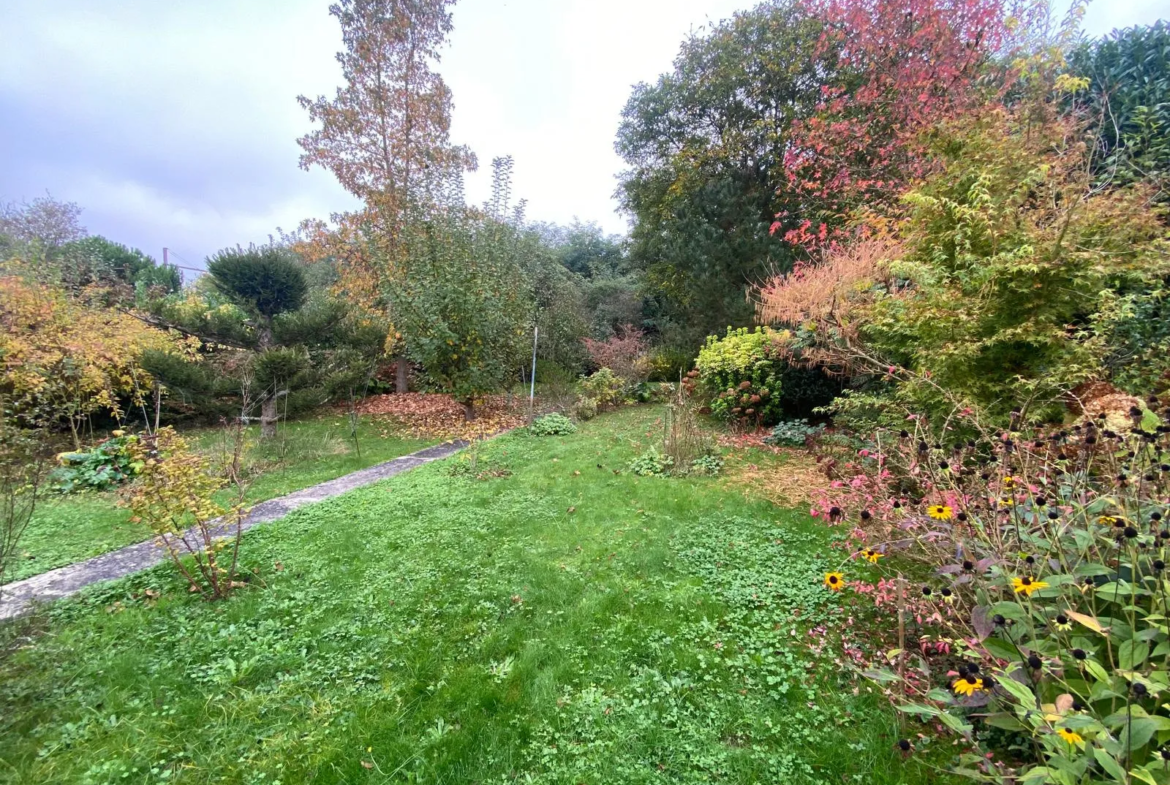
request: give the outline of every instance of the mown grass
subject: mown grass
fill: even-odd
[[[246,494],[249,502],[258,502],[280,496],[422,448],[433,442],[405,437],[377,421],[367,419],[359,428],[360,458],[350,437],[348,423],[335,415],[284,423],[278,436],[273,442],[259,442],[257,428],[249,428],[248,461],[252,481]],[[129,522],[130,514],[117,505],[117,492],[62,495],[46,494],[21,540],[20,552],[12,570],[3,577],[5,581],[18,580],[101,554],[149,538],[149,531]],[[210,452],[224,449],[222,429],[196,429],[187,434],[199,447]],[[221,495],[225,502],[232,494],[226,490]]]
[[[659,434],[656,409],[639,408],[591,420],[574,436],[543,438],[513,434],[482,447],[473,475],[451,469],[467,457],[441,462],[295,513],[246,535],[242,561],[257,576],[232,599],[215,605],[194,600],[165,567],[89,592],[46,613],[39,635],[0,664],[0,779],[7,782],[358,783],[756,783],[918,783],[932,775],[914,759],[904,762],[893,748],[899,733],[893,712],[836,664],[832,645],[817,659],[806,648],[810,626],[840,624],[846,611],[821,585],[830,534],[805,515],[745,497],[714,479],[637,478],[621,470]]]

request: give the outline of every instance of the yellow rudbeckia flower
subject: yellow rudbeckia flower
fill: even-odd
[[[1029,597],[1034,592],[1047,587],[1049,584],[1043,581],[1040,581],[1028,576],[1018,577],[1012,579],[1012,584],[1014,592],[1018,594],[1022,593]]]
[[[985,689],[981,678],[968,675],[959,677],[953,684],[952,689],[958,695],[972,696],[975,692]]]
[[[845,583],[843,574],[839,572],[830,572],[825,575],[824,582],[825,586],[834,591],[838,591],[844,587]]]

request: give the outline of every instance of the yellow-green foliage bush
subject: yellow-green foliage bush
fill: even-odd
[[[598,413],[617,406],[623,402],[626,383],[608,368],[602,368],[593,374],[581,378],[578,384],[580,392],[573,411],[579,420],[589,419]]]
[[[1052,399],[1066,389],[1101,375],[1109,338],[1090,330],[1094,317],[1117,292],[1145,290],[1168,268],[1167,231],[1142,188],[1095,189],[1085,169],[1088,151],[1071,123],[1057,120],[1038,124],[1003,111],[959,124],[940,133],[937,143],[938,171],[906,196],[907,213],[899,230],[906,252],[887,266],[895,288],[877,292],[858,316],[860,339],[867,349],[892,364],[929,376],[929,385],[1000,416],[1031,399]]]
[[[776,357],[775,342],[786,339],[787,333],[764,328],[730,328],[722,338],[710,336],[699,353],[695,366],[699,391],[715,417],[748,423],[771,424],[780,419],[780,375],[785,362]]]
[[[244,509],[240,482],[240,461],[243,447],[242,427],[236,426],[234,452],[223,468],[228,478],[241,489],[240,500],[226,508],[215,501],[214,494],[227,483],[224,479],[213,474],[211,462],[208,457],[194,450],[188,442],[171,428],[163,428],[152,438],[143,438],[129,444],[131,458],[142,467],[138,479],[125,495],[124,504],[132,513],[132,522],[144,525],[166,548],[170,559],[188,582],[192,591],[214,600],[226,596],[236,585],[237,560]]]

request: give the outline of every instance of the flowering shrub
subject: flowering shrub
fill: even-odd
[[[979,780],[999,782],[1167,782],[1170,732],[1170,637],[1166,623],[1170,585],[1164,572],[1170,553],[1170,437],[1170,408],[1161,415],[1135,404],[1124,423],[1111,426],[1104,413],[1059,430],[984,433],[974,421],[949,423],[948,434],[964,426],[976,437],[935,441],[921,419],[901,432],[878,431],[872,444],[837,469],[840,476],[814,505],[814,515],[847,528],[845,564],[824,577],[829,590],[853,593],[897,614],[897,644],[864,674],[883,687],[902,711],[947,728],[964,738],[955,771]],[[934,568],[932,578],[914,587],[882,559],[894,552]],[[992,728],[1020,742],[1001,763]]]
[[[841,389],[841,380],[829,377],[815,357],[805,357],[802,348],[795,345],[793,333],[765,328],[729,328],[724,338],[709,336],[696,361],[695,368],[683,379],[688,392],[703,398],[710,415],[744,425],[765,426],[775,424],[784,416],[808,416],[817,408],[831,402]]]

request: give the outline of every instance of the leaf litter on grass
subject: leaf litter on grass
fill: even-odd
[[[357,404],[357,413],[390,419],[415,438],[464,439],[482,438],[526,424],[525,407],[514,398],[510,404],[506,396],[489,396],[476,406],[476,420],[466,421],[462,405],[449,395],[426,393],[404,393],[369,396]]]

